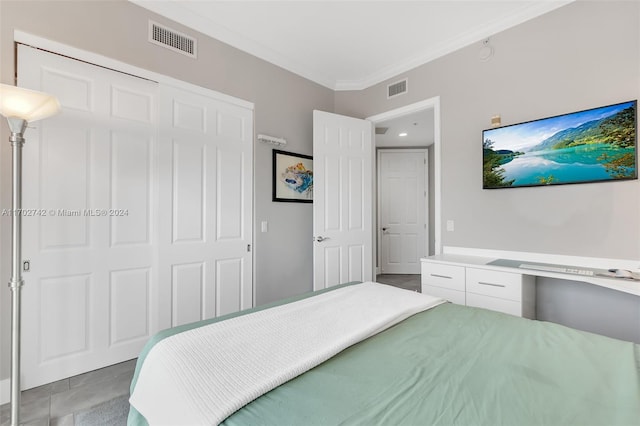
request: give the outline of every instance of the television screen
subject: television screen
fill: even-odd
[[[636,114],[637,100],[621,103],[518,124],[483,130],[483,189],[579,183],[637,179],[637,159]]]

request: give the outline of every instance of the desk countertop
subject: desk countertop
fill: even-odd
[[[513,259],[504,259],[479,256],[455,254],[441,254],[421,259],[423,261],[448,264],[516,273],[540,277],[544,277],[589,283],[595,285],[635,295],[640,297],[640,281],[629,279],[612,277],[610,272],[605,269],[592,268],[582,265],[563,265]],[[550,271],[520,267],[521,264],[540,265],[547,265],[553,267],[577,269],[593,271],[593,276],[571,273]]]

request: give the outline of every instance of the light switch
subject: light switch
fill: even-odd
[[[268,232],[268,222],[266,221],[262,221],[261,224],[261,232],[266,233],[264,232]]]
[[[454,221],[452,220],[447,220],[446,223],[446,230],[450,232],[453,232],[454,230]]]

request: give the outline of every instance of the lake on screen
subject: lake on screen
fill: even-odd
[[[621,149],[608,144],[593,144],[561,149],[529,152],[515,158],[511,161],[502,165],[505,172],[505,180],[516,179],[512,186],[540,184],[540,177],[548,178],[551,174],[554,178],[553,183],[561,183],[611,179],[604,166],[598,162],[598,157],[605,153],[611,157],[626,152],[633,152],[632,148]]]

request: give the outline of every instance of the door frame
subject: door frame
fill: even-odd
[[[424,240],[422,241],[423,247],[428,256],[429,246],[429,190],[429,176],[428,157],[429,155],[427,147],[413,147],[401,148],[381,147],[376,150],[376,180],[377,187],[375,192],[377,199],[375,221],[377,225],[376,232],[380,242],[376,250],[377,254],[376,259],[380,261],[377,264],[380,269],[382,262],[381,254],[383,253],[382,245],[383,245],[381,216],[380,213],[382,206],[381,181],[382,177],[381,172],[381,153],[422,153],[425,157],[425,163],[422,165],[425,171],[424,182],[425,194],[423,206],[425,210],[425,225]]]
[[[434,177],[434,255],[441,254],[442,249],[441,208],[441,128],[440,97],[436,96],[418,102],[394,109],[365,118],[374,124],[429,109],[433,109],[434,119],[433,167]],[[373,203],[374,214],[378,217],[377,187],[374,193],[375,199]],[[377,247],[377,230],[373,228],[374,247]],[[374,262],[377,257],[377,252],[374,256]],[[376,166],[375,172],[377,176],[378,171]],[[377,219],[374,224],[377,228]],[[377,184],[377,178],[373,181]]]

